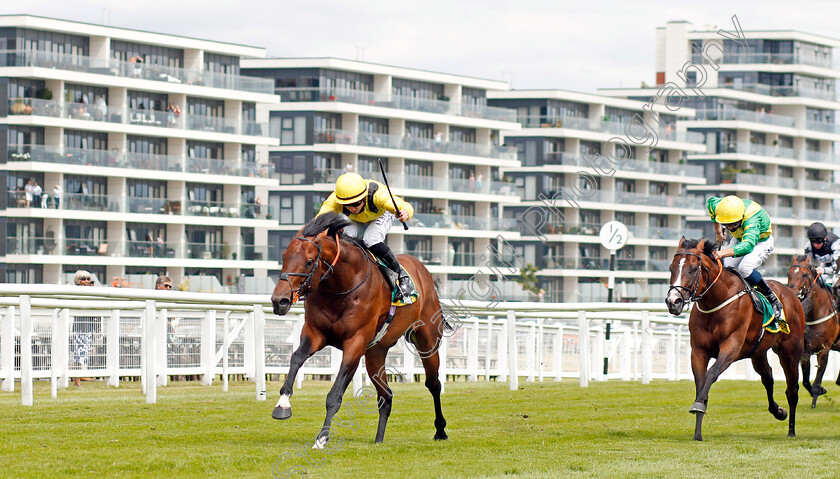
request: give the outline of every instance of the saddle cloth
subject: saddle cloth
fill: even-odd
[[[773,316],[773,309],[768,300],[752,286],[732,268],[726,268],[735,274],[741,281],[746,291],[748,291],[755,310],[763,316],[762,326],[766,328],[770,333],[775,333],[780,331],[785,334],[789,334],[790,330],[785,317],[784,309],[782,309],[782,316],[779,322],[780,330],[772,330],[769,326],[771,325]]]

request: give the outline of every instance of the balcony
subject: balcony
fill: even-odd
[[[614,168],[621,171],[652,173],[688,177],[703,177],[703,167],[691,165],[671,163],[665,163],[653,161],[643,161],[635,159],[622,159],[620,164],[614,164],[610,161],[602,158],[598,161],[597,165],[593,165],[585,162],[581,156],[565,153],[547,153],[544,158],[545,164],[558,164],[570,166],[591,167],[595,166],[608,170]]]
[[[807,191],[816,191],[823,192],[836,193],[840,192],[840,187],[830,179],[828,180],[814,180],[808,179],[803,181],[803,189]]]
[[[837,101],[837,96],[835,91],[827,89],[819,89],[807,87],[789,86],[774,86],[763,84],[743,84],[727,83],[719,87],[771,96],[788,97],[804,97],[832,101]]]
[[[732,143],[721,147],[721,153],[729,153],[748,154],[769,157],[795,159],[796,157],[793,149],[776,145],[769,145],[741,142],[736,144]]]
[[[515,160],[517,156],[516,148],[452,141],[448,142],[438,142],[430,138],[415,138],[408,136],[401,137],[392,135],[369,133],[358,133],[347,130],[326,129],[315,131],[315,143],[340,144],[425,152]]]
[[[77,55],[27,50],[0,50],[0,67],[38,67],[120,77],[140,79],[168,83],[185,84],[269,94],[273,94],[273,80],[261,78],[210,72],[159,65],[106,59],[100,59]]]
[[[229,160],[197,159],[163,155],[130,152],[125,154],[114,150],[98,150],[66,147],[62,148],[40,145],[14,145],[8,147],[8,161],[13,162],[28,161],[88,166],[139,169],[149,171],[161,171],[195,173],[267,178],[273,176],[274,166],[268,163],[244,162],[239,163]]]
[[[389,94],[379,94],[369,91],[345,89],[338,90],[316,87],[309,88],[277,88],[273,91],[281,97],[282,102],[340,102],[406,110],[485,119],[511,122],[515,121],[515,111],[511,109],[469,104],[455,103],[449,101],[425,99]]]
[[[142,109],[134,109],[101,105],[52,101],[29,98],[17,98],[9,100],[11,115],[45,116],[49,117],[130,125],[232,134],[242,134],[256,136],[268,136],[267,124],[235,119],[208,116],[181,114],[165,111]]]
[[[416,213],[408,223],[409,226],[419,228],[438,228],[458,230],[510,231],[516,231],[516,220],[457,215],[429,213]]]
[[[805,121],[805,129],[812,130],[834,134],[840,134],[840,125],[832,122],[812,121]]]
[[[716,61],[725,64],[765,64],[788,65],[804,65],[815,66],[829,69],[833,68],[833,61],[831,56],[813,56],[806,57],[800,54],[788,53],[725,53],[721,59]],[[704,59],[702,55],[692,54],[692,62],[696,64],[707,63]]]
[[[743,121],[764,124],[770,124],[783,127],[793,128],[795,123],[792,117],[768,113],[736,109],[725,108],[714,110],[708,109],[700,110],[696,110],[696,116],[691,120],[700,121],[706,120],[717,121]]]
[[[766,186],[780,188],[794,189],[796,186],[793,178],[785,177],[762,175],[742,173],[736,173],[734,182],[739,185],[762,186]]]

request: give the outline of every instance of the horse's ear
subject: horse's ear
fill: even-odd
[[[704,251],[706,240],[705,238],[701,238],[696,247],[696,249],[700,251]]]
[[[680,250],[684,249],[684,245],[686,241],[686,240],[685,236],[682,236],[678,245],[678,248],[676,249]]]
[[[322,239],[327,236],[328,230],[325,230],[315,236],[317,237],[315,238]]]

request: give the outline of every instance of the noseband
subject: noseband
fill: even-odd
[[[696,253],[686,252],[678,252],[674,255],[683,255],[696,257],[700,262],[700,274],[696,276],[693,285],[690,289],[680,285],[671,285],[667,293],[670,294],[671,290],[676,290],[687,306],[691,302],[699,301],[711,288],[717,282],[721,275],[723,268],[720,259],[716,260],[720,269],[714,280],[706,288],[703,292],[698,295],[696,293],[704,270],[711,279],[711,273],[709,269],[703,266],[702,257]],[[686,300],[686,293],[688,294],[688,298]]]

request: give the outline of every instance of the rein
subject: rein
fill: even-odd
[[[323,274],[319,282],[330,277],[335,271],[335,267],[341,254],[340,240],[336,232],[335,239],[337,246],[337,252],[335,257],[331,263],[327,263],[322,257],[322,251],[321,244],[305,237],[294,237],[295,240],[307,241],[315,246],[318,253],[313,263],[312,267],[308,273],[291,273],[287,272],[281,273],[278,280],[286,281],[289,285],[291,293],[290,298],[291,304],[295,304],[300,299],[306,299],[306,297],[311,290],[311,282],[315,272],[322,262],[326,267],[328,272]],[[364,250],[360,245],[356,244],[366,259],[368,264],[368,270],[366,276],[357,284],[348,290],[343,292],[338,292],[322,291],[325,293],[336,296],[340,296],[348,294],[357,289],[368,279],[371,273],[371,261],[367,259],[367,255]],[[296,290],[291,286],[290,276],[295,276],[306,277]],[[305,287],[308,290],[304,293],[301,293]]]
[[[719,269],[718,273],[714,280],[709,284],[703,292],[698,295],[696,294],[702,276],[702,272],[705,271],[711,279],[711,273],[709,269],[703,266],[702,257],[696,253],[688,252],[678,252],[674,255],[684,255],[697,257],[700,262],[701,274],[697,276],[691,289],[678,285],[672,285],[669,289],[669,294],[671,289],[676,289],[679,294],[684,297],[683,290],[688,293],[688,299],[686,303],[699,301],[714,285],[718,281],[721,276],[723,269],[720,259],[716,259]]]
[[[792,268],[796,267],[806,269],[808,275],[814,277],[813,281],[810,281],[806,291],[804,288],[800,289],[797,295],[801,301],[803,300],[811,294],[820,275],[816,274],[816,271],[809,266],[794,264],[790,267]],[[838,315],[834,302],[832,300],[831,295],[828,296],[832,307],[832,312],[826,316],[816,320],[804,322],[806,326],[813,326],[824,322]]]

